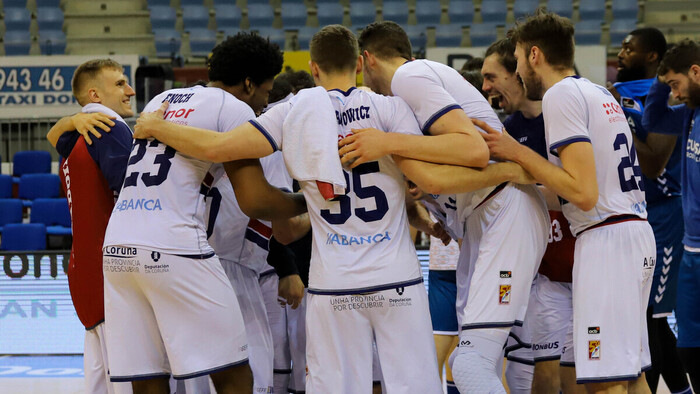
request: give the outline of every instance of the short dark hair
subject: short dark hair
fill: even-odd
[[[292,92],[293,88],[289,81],[282,77],[285,74],[282,74],[274,79],[272,88],[269,92],[268,101],[270,103],[274,103],[283,99],[288,96]]]
[[[234,36],[228,37],[214,48],[211,57],[207,60],[209,81],[219,81],[228,86],[234,86],[244,82],[247,77],[257,85],[271,79],[281,71],[283,63],[283,56],[278,45],[270,42],[268,38],[264,38],[254,32],[239,32]]]
[[[687,74],[692,65],[700,65],[700,45],[689,39],[684,39],[673,47],[667,51],[659,66],[657,73],[659,75],[664,75],[671,71],[675,73]]]
[[[639,37],[638,44],[644,52],[653,52],[657,53],[659,61],[663,57],[667,49],[667,43],[663,33],[659,29],[652,27],[646,27],[642,28],[636,29],[629,33],[629,35]]]
[[[286,75],[286,79],[291,85],[293,89],[293,93],[296,93],[300,90],[307,88],[313,87],[315,86],[315,82],[311,74],[303,70],[299,70],[295,71],[290,68],[287,72],[281,75]],[[355,63],[356,61],[358,55],[355,55]]]
[[[95,79],[103,69],[111,69],[123,72],[123,66],[114,60],[106,58],[108,59],[95,59],[87,61],[80,65],[75,71],[71,82],[72,92],[74,96],[83,107],[86,103],[81,96],[83,90],[88,81]]]
[[[510,39],[506,38],[495,42],[488,47],[484,56],[485,58],[494,54],[498,55],[499,62],[508,72],[512,74],[516,72],[517,65],[517,61],[514,55],[515,47],[514,43]]]
[[[536,14],[527,18],[525,22],[516,24],[515,28],[509,33],[514,46],[520,43],[525,49],[528,55],[531,48],[536,45],[543,53],[549,65],[556,68],[572,68],[574,65],[574,27],[571,21],[554,13],[539,10]]]
[[[412,59],[412,50],[411,43],[405,31],[397,23],[390,21],[384,21],[382,22],[376,22],[372,23],[363,29],[359,37],[359,46],[362,51],[367,50],[380,58],[386,59],[393,57],[401,57],[407,60]]]
[[[472,57],[465,62],[460,70],[461,71],[480,71],[483,66],[484,58],[478,57]]]
[[[310,58],[314,62],[325,72],[332,72],[347,71],[356,67],[359,51],[356,37],[347,27],[336,24],[324,27],[313,35],[310,42]]]
[[[482,89],[484,79],[480,71],[476,70],[461,70],[460,73],[466,81],[470,83],[473,86],[486,98],[489,96]]]

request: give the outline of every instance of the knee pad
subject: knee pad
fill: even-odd
[[[502,349],[508,334],[508,329],[478,329],[463,332],[460,336],[460,342],[452,368],[453,378],[460,392],[467,393],[475,392],[486,393],[506,393],[501,381],[496,371],[496,366],[502,359]]]
[[[508,360],[506,364],[506,373],[505,371],[506,378],[511,394],[530,393],[532,388],[532,384],[534,373],[534,365],[530,365],[514,361]]]

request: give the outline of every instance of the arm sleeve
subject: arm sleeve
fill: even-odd
[[[432,124],[443,115],[448,112],[455,109],[461,109],[461,107],[449,93],[444,88],[439,81],[426,74],[410,74],[406,71],[398,70],[395,74],[391,84],[393,94],[402,98],[409,106],[414,114],[423,133],[427,135]]]
[[[110,187],[113,191],[120,191],[123,182],[128,161],[131,151],[133,141],[131,132],[127,125],[121,122],[116,122],[109,133],[105,133],[98,129],[102,133],[102,138],[97,139],[93,139],[93,145],[87,145],[88,151],[97,164],[103,174],[107,180]]]
[[[299,271],[296,265],[294,253],[291,248],[278,242],[274,237],[271,237],[269,245],[269,251],[267,259],[268,264],[274,268],[279,278],[282,278],[290,275],[299,274]]]
[[[267,139],[270,143],[274,151],[278,151],[282,145],[282,134],[283,124],[287,114],[291,108],[291,102],[287,102],[275,106],[254,120],[250,120],[250,123],[258,129]]]
[[[682,135],[684,122],[691,115],[691,111],[686,105],[668,106],[668,101],[670,89],[667,85],[660,82],[657,79],[652,83],[645,102],[645,108],[642,117],[642,124],[646,131],[665,134]]]
[[[585,102],[579,90],[574,87],[567,85],[552,88],[556,90],[550,92],[543,101],[543,113],[548,146],[549,151],[556,155],[558,148],[572,143],[585,141],[590,143],[590,138],[588,130],[588,111],[586,107]]]
[[[67,158],[70,154],[77,141],[81,137],[79,133],[75,131],[71,131],[62,134],[59,138],[56,144],[56,149],[60,156]]]

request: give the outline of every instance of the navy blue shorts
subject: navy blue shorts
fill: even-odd
[[[429,270],[428,290],[429,306],[434,334],[443,335],[458,335],[458,325],[456,309],[456,301],[457,291],[455,270]]]
[[[700,300],[700,253],[692,253],[685,250],[680,269],[678,284],[678,291],[676,311],[676,317],[678,325],[678,336],[677,347],[700,347],[700,308],[697,301]]]
[[[682,241],[684,235],[683,214],[681,202],[681,197],[674,197],[648,205],[648,220],[653,230],[656,242],[657,252],[657,258],[650,295],[649,304],[653,309],[653,317],[661,317],[669,315],[675,309],[676,303],[677,286],[679,270],[683,256],[683,245]]]

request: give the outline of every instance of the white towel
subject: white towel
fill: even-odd
[[[335,111],[327,91],[321,87],[302,89],[293,99],[293,105],[283,124],[282,150],[285,163],[291,176],[298,181],[316,181],[320,191],[324,198],[328,199],[345,194],[346,184],[338,152],[339,125],[335,116]]]

